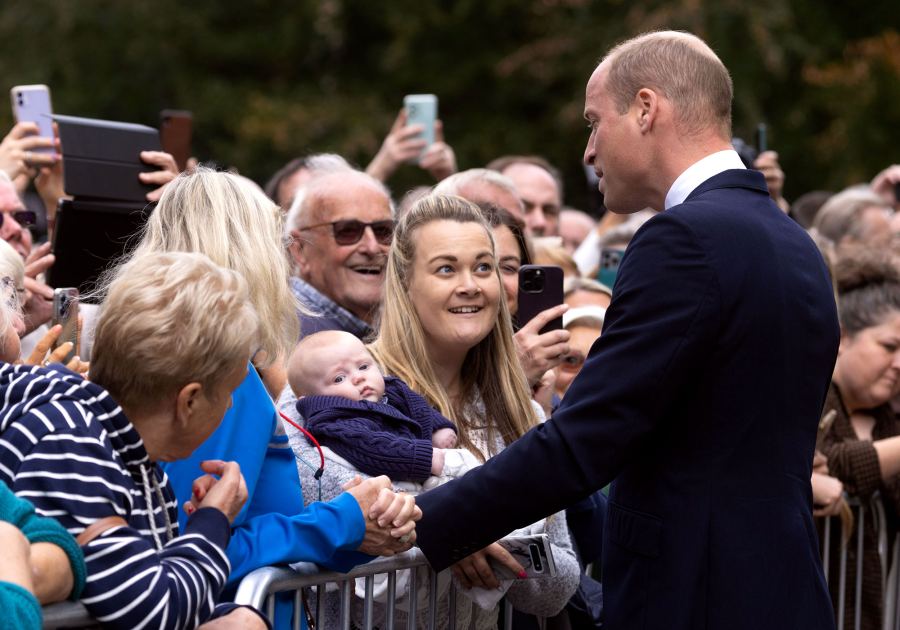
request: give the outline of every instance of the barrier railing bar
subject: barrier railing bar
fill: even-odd
[[[429,589],[429,595],[428,626],[429,630],[434,630],[436,626],[437,616],[437,575],[434,571],[430,572]]]
[[[305,616],[305,611],[303,605],[302,590],[298,589],[295,593],[294,598],[294,611],[292,625],[294,630],[301,630],[302,625],[301,620]]]
[[[365,630],[372,630],[374,623],[373,617],[374,615],[374,576],[367,576],[365,580],[364,619],[364,626]]]
[[[831,528],[832,518],[825,518],[824,527],[824,532],[823,536],[825,543],[823,553],[823,567],[826,583],[830,585],[829,571],[830,565],[830,554]]]
[[[408,630],[416,630],[416,621],[418,605],[418,598],[416,590],[418,567],[414,565],[410,570],[408,585],[408,599],[409,603]]]
[[[865,507],[860,507],[858,512],[859,520],[857,530],[857,547],[856,570],[855,600],[854,615],[854,630],[860,630],[862,605],[861,597],[862,587],[863,552],[865,523]]]
[[[456,612],[457,600],[457,592],[455,582],[451,577],[449,591],[449,628],[452,630],[456,628],[457,618]]]
[[[388,573],[386,618],[385,623],[386,628],[390,629],[394,629],[394,609],[396,601],[396,579],[397,581],[396,571],[392,571]]]

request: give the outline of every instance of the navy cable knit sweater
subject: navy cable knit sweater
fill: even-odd
[[[436,430],[446,428],[457,429],[450,421],[432,408],[422,396],[413,391],[399,378],[385,376],[385,397],[383,402],[355,401],[337,396],[307,396],[297,401],[297,410],[305,420],[307,429],[319,442],[347,460],[360,471],[372,476],[387,475],[394,480],[422,482],[431,475],[433,449],[431,437]]]

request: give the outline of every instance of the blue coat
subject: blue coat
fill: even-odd
[[[532,431],[478,469],[417,499],[425,515],[418,525],[418,544],[438,569],[524,524],[561,509],[613,480],[603,550],[605,629],[832,629],[833,615],[821,568],[811,510],[810,474],[817,424],[836,356],[839,330],[830,281],[822,259],[809,237],[770,201],[761,173],[734,169],[712,177],[691,193],[685,202],[653,217],[635,236],[622,261],[603,332],[553,418]]]

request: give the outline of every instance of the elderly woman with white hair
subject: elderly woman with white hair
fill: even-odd
[[[247,283],[235,272],[221,268],[200,254],[148,254],[122,267],[109,287],[96,329],[91,382],[59,366],[0,365],[0,480],[21,496],[27,496],[41,515],[53,516],[74,535],[84,550],[88,577],[81,598],[90,613],[107,628],[187,628],[211,618],[230,568],[224,552],[231,535],[231,524],[246,500],[247,490],[236,462],[204,461],[200,482],[207,490],[179,536],[176,499],[159,463],[187,457],[219,424],[235,389],[246,374],[248,360],[257,345],[259,318],[248,299]],[[227,606],[219,611],[245,627],[264,627],[264,620],[254,611]]]

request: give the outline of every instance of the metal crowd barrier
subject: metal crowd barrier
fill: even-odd
[[[838,569],[837,602],[835,613],[838,630],[844,630],[848,600],[853,602],[853,630],[861,630],[863,576],[869,567],[864,567],[864,539],[868,519],[873,519],[873,526],[877,539],[877,551],[881,572],[882,591],[884,599],[884,615],[883,630],[900,630],[900,619],[896,610],[898,591],[897,586],[889,590],[889,568],[892,574],[896,572],[896,562],[889,562],[887,525],[883,503],[877,492],[867,502],[855,497],[845,497],[853,515],[853,524],[849,537],[844,535],[841,521],[839,516],[824,519],[822,541],[822,559],[824,575],[831,591],[831,572],[832,562],[837,562]],[[848,553],[851,548],[855,550],[855,578],[853,586],[848,589]],[[838,536],[838,558],[832,558],[833,536]],[[895,545],[894,556],[898,553]],[[848,599],[852,591],[852,600]],[[894,584],[897,578],[892,578]]]
[[[49,630],[68,628],[100,628],[97,623],[80,602],[74,602],[66,601],[44,606],[42,610],[43,620],[43,628]]]
[[[315,589],[315,610],[313,616],[317,628],[325,628],[325,595],[327,585],[337,585],[340,596],[340,612],[339,627],[343,630],[351,629],[351,604],[354,597],[356,578],[365,578],[365,597],[362,604],[364,613],[362,628],[372,630],[374,621],[374,579],[376,575],[387,575],[387,600],[385,604],[385,628],[395,628],[396,600],[404,595],[396,589],[396,572],[407,568],[410,572],[408,583],[413,592],[407,599],[407,628],[416,630],[418,597],[414,594],[418,572],[425,571],[429,578],[427,625],[428,630],[438,627],[437,610],[437,576],[431,569],[421,551],[415,548],[402,554],[386,558],[378,558],[364,565],[358,566],[346,574],[325,570],[312,563],[300,563],[293,568],[277,567],[264,567],[251,572],[240,583],[234,600],[238,603],[251,605],[264,612],[273,620],[275,609],[275,593],[293,592],[294,629],[299,630],[302,618],[306,613],[302,589]],[[456,629],[457,592],[452,580],[449,589],[449,617],[446,621],[449,630]],[[512,630],[512,608],[505,600],[504,630]],[[538,620],[542,628],[544,620]]]

